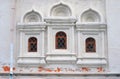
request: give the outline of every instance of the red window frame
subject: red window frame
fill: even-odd
[[[55,48],[58,49],[67,49],[67,36],[65,32],[61,31],[59,32],[57,32],[55,38],[56,42],[55,40]]]

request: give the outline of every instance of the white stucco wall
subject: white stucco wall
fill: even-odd
[[[107,0],[107,17],[108,31],[108,46],[109,44],[108,48],[109,62],[110,71],[115,72],[120,72],[120,61],[119,63],[120,59],[120,0]]]
[[[10,51],[10,43],[11,39],[9,38],[11,38],[11,34],[10,30],[12,26],[13,20],[13,16],[12,18],[13,14],[12,16],[13,11],[12,6],[13,8],[13,0],[0,0],[0,38],[1,36],[0,41],[0,57],[1,55],[0,60],[0,64],[5,65],[7,65],[10,61],[10,53],[9,55]]]

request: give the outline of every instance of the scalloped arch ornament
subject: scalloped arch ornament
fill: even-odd
[[[86,10],[86,11],[82,13],[81,17],[81,21],[84,22],[100,22],[101,21],[101,17],[100,17],[99,13],[94,10],[90,9]]]
[[[61,16],[66,17],[67,16],[71,16],[72,14],[70,7],[68,5],[61,3],[58,4],[53,6],[50,12],[50,16],[59,16],[57,17]]]
[[[34,22],[38,22],[42,21],[42,19],[41,15],[37,12],[33,10],[31,11],[26,13],[23,19],[23,22],[27,23]]]

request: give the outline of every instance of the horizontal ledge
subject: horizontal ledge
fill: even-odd
[[[17,23],[17,26],[34,26],[32,25],[37,26],[43,26],[47,23],[43,22],[32,22],[30,23]]]
[[[89,29],[91,28],[86,29],[85,27],[85,29],[81,28],[83,29],[80,28],[75,29],[78,31],[85,32],[105,32],[107,30],[105,29],[99,29],[101,28],[95,29]]]
[[[15,72],[12,74],[17,75],[30,75],[30,76],[34,75],[32,76],[37,75],[44,75],[42,76],[47,75],[60,75],[58,76],[63,75],[68,76],[66,75],[73,76],[120,76],[120,73],[116,73],[106,72]]]
[[[80,25],[84,26],[88,25],[86,26],[91,25],[108,25],[106,23],[96,22],[89,22],[91,23],[87,22],[78,22],[77,21],[76,26],[82,26]]]
[[[45,56],[18,56],[18,58],[45,58]]]
[[[76,24],[72,24],[68,23],[63,24],[59,23],[61,24],[46,24],[46,26],[70,26],[68,27],[72,26],[76,26]]]
[[[76,18],[71,16],[72,17],[46,17],[44,18],[45,22],[76,22],[78,20]]]
[[[74,58],[70,59],[72,60],[68,59],[63,59],[65,60],[57,59],[46,59],[47,62],[52,62],[61,63],[70,62],[68,63],[75,62],[76,62],[76,59]]]
[[[87,66],[96,66],[97,65],[98,66],[107,65],[107,63],[96,63],[92,62],[94,63],[77,63],[77,65],[89,67]]]
[[[20,65],[24,65],[23,66],[27,65],[32,66],[36,66],[45,65],[47,63],[23,63],[21,62],[16,64]]]
[[[38,76],[42,75],[40,76],[52,75],[56,75],[61,76],[59,75],[63,76],[61,75],[65,76],[69,75],[70,76],[115,76],[119,77],[120,76],[120,72],[15,72],[15,70],[12,74],[14,77],[14,75],[19,76],[19,75],[22,76],[29,76],[27,75],[32,76],[40,75]],[[8,76],[12,73],[9,72],[0,72],[0,76]]]
[[[76,56],[76,54],[74,53],[47,53],[46,56],[62,56],[60,55],[65,56]]]
[[[34,62],[27,63],[29,62],[18,62],[16,63],[20,66],[30,65],[28,66],[36,66],[45,65],[47,63],[45,62],[41,62],[43,63],[38,62],[32,63]]]
[[[10,72],[8,71],[1,71],[0,74],[0,76],[6,76],[10,75]]]
[[[76,57],[79,59],[108,59],[105,57]]]

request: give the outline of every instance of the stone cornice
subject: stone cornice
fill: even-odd
[[[120,75],[120,73],[114,72],[14,72],[13,74],[17,76],[21,76],[19,75],[24,76],[22,75],[27,76],[37,76],[35,75],[41,76],[47,75],[51,75],[55,76],[53,75],[60,76],[115,76],[119,77]]]

